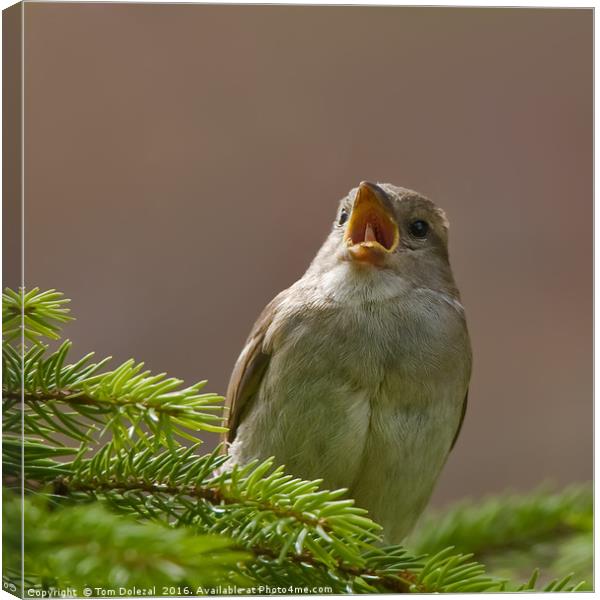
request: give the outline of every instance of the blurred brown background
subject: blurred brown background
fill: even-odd
[[[57,288],[72,298],[77,321],[66,329],[78,352],[144,360],[150,368],[191,380],[208,378],[210,390],[223,392],[233,364],[252,323],[266,301],[301,275],[329,230],[339,198],[362,179],[397,183],[426,193],[446,209],[451,221],[451,256],[468,314],[475,355],[469,410],[463,432],[436,492],[436,503],[512,488],[529,489],[545,479],[563,483],[592,477],[592,10],[74,4],[32,3],[25,6],[26,285]]]

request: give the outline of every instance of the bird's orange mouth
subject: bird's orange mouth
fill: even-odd
[[[373,262],[394,251],[399,244],[399,230],[390,208],[386,205],[390,202],[383,196],[384,192],[377,186],[363,181],[359,187],[350,218],[346,228],[345,240],[352,258],[361,261]]]

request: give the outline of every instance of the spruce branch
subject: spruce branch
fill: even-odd
[[[353,500],[340,499],[345,490],[328,491],[319,489],[320,481],[304,481],[284,473],[282,467],[273,469],[273,462],[252,463],[243,467],[235,466],[230,470],[221,468],[225,460],[218,448],[211,454],[199,457],[195,454],[198,447],[169,449],[156,453],[146,446],[139,445],[124,450],[108,444],[91,459],[79,457],[67,467],[73,470],[71,476],[57,473],[58,487],[70,494],[77,493],[120,502],[125,499],[126,506],[151,519],[156,514],[177,525],[201,523],[206,530],[230,535],[234,539],[251,540],[279,553],[284,546],[297,555],[307,551],[329,567],[345,560],[358,564],[363,563],[360,551],[379,539],[380,527],[365,516],[366,510],[354,506]]]
[[[120,586],[147,586],[150,581],[156,588],[156,594],[161,596],[160,585],[188,585],[196,596],[198,586],[233,583],[246,585],[250,580],[241,574],[240,566],[251,558],[251,554],[238,550],[232,541],[224,536],[210,535],[198,535],[183,528],[175,529],[162,526],[156,523],[140,523],[126,516],[113,514],[99,504],[65,507],[48,511],[48,502],[39,498],[27,500],[25,506],[25,569],[27,577],[43,588],[68,585],[78,587],[80,596],[83,587],[99,587],[111,589]],[[21,541],[14,531],[5,531],[5,552],[17,558]],[[20,516],[20,507],[14,497],[6,497],[3,508],[7,522]]]
[[[182,438],[198,443],[200,431],[222,432],[222,397],[212,393],[200,393],[206,381],[184,387],[179,379],[167,377],[164,373],[153,375],[143,368],[143,364],[129,360],[113,370],[99,372],[111,358],[92,363],[93,353],[88,354],[73,364],[65,364],[72,343],[66,340],[56,351],[47,355],[47,347],[39,342],[24,353],[22,370],[18,351],[8,344],[3,345],[3,402],[5,431],[13,433],[20,432],[22,413],[16,409],[23,397],[25,434],[56,445],[66,444],[58,436],[80,442],[92,443],[106,432],[110,432],[114,444],[126,444],[137,438],[154,444],[175,446]]]
[[[63,294],[52,289],[41,293],[37,287],[26,292],[21,288],[18,292],[6,287],[2,297],[2,307],[3,341],[9,342],[20,338],[22,333],[26,339],[37,344],[41,337],[56,340],[60,338],[61,325],[73,319],[69,315],[69,310],[65,305],[71,301],[65,298]]]
[[[432,511],[426,515],[415,532],[407,541],[407,545],[417,552],[437,552],[452,544],[460,552],[471,552],[479,556],[516,548],[529,547],[540,541],[551,540],[578,532],[590,531],[592,526],[591,518],[593,499],[592,490],[589,485],[574,485],[553,493],[545,486],[529,494],[505,494],[476,503],[471,501],[463,502],[442,513]]]
[[[492,573],[514,580],[536,564],[544,567],[545,582],[539,583],[537,570],[528,585],[516,586],[507,582],[506,590],[516,589],[529,590],[531,583],[540,585],[546,591],[589,589],[589,583],[583,581],[592,571],[591,566],[593,496],[591,486],[586,484],[571,485],[560,492],[552,492],[546,485],[528,494],[505,494],[479,502],[463,502],[444,512],[430,512],[406,543],[413,551],[430,553],[440,551],[452,543],[458,551],[472,550],[477,561],[483,561]],[[549,579],[548,573],[571,573],[575,584],[566,578]]]
[[[569,574],[560,579],[555,579],[550,582],[540,589],[537,585],[540,572],[539,569],[535,569],[528,582],[518,587],[516,591],[523,592],[527,591],[558,592],[567,592],[584,591],[586,586],[586,582],[582,581],[576,584],[572,584],[573,575]],[[508,591],[504,586],[502,591]]]
[[[72,472],[65,474],[65,465],[57,465],[56,473],[46,470],[46,483],[51,483],[54,493],[76,501],[91,500],[106,502],[119,511],[175,527],[193,528],[203,533],[226,535],[255,556],[255,561],[247,565],[246,571],[255,579],[270,578],[267,582],[291,576],[298,582],[309,576],[336,591],[397,592],[452,591],[465,588],[471,591],[498,589],[502,581],[485,575],[483,566],[473,562],[470,555],[454,555],[448,550],[425,561],[410,555],[403,547],[377,548],[381,528],[365,516],[366,511],[355,506],[352,500],[343,498],[344,490],[330,491],[319,489],[319,481],[303,481],[285,474],[281,467],[273,468],[272,460],[226,470],[222,468],[226,458],[217,450],[210,455],[196,457],[197,447],[166,450],[157,454],[146,446],[126,449],[107,446],[91,459],[77,458],[66,467]]]

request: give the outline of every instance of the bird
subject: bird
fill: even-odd
[[[341,199],[330,233],[302,277],[267,304],[254,325],[234,367],[226,393],[228,468],[272,457],[297,478],[322,480],[327,489],[343,488],[382,528],[382,542],[398,544],[408,535],[428,503],[440,473],[458,437],[465,416],[472,361],[472,355],[465,313],[449,262],[448,245],[448,221],[443,210],[426,197],[410,189],[388,184],[363,181]]]

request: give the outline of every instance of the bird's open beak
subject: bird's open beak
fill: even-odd
[[[351,256],[354,260],[370,262],[379,262],[385,255],[394,251],[399,244],[399,231],[394,217],[390,200],[384,191],[377,185],[367,182],[361,182],[345,232],[345,240]]]

